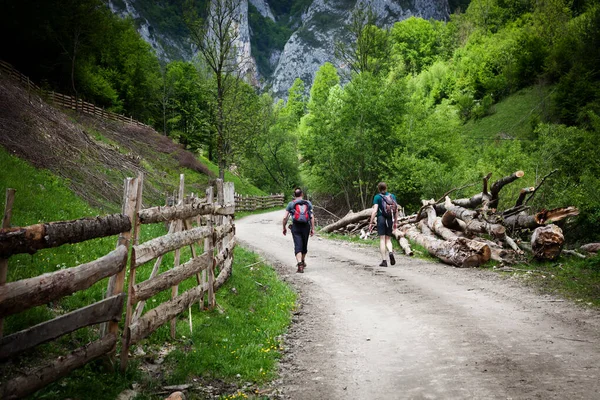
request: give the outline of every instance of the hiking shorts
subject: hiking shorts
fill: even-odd
[[[293,223],[291,230],[294,243],[294,254],[300,253],[305,254],[307,253],[307,247],[308,241],[310,234],[311,227],[309,223]]]
[[[393,220],[391,217],[387,218],[380,214],[377,218],[377,232],[379,236],[392,236],[393,226]]]

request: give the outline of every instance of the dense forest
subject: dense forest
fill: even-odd
[[[275,102],[269,93],[260,93],[242,81],[236,88],[235,105],[229,115],[232,128],[227,140],[226,165],[235,164],[242,176],[266,191],[276,192],[302,183],[315,197],[330,198],[339,210],[368,208],[378,180],[386,180],[402,205],[411,211],[419,207],[421,198],[437,198],[449,189],[477,181],[491,171],[496,177],[524,169],[528,186],[555,169],[559,169],[545,184],[533,207],[576,206],[581,210],[577,225],[579,237],[600,239],[600,199],[597,193],[600,186],[597,138],[600,131],[600,4],[596,1],[476,0],[469,2],[455,1],[451,6],[458,11],[446,22],[409,18],[387,29],[375,26],[366,9],[347,28],[355,42],[338,45],[335,63],[322,65],[308,94],[299,78],[289,90],[288,100]],[[154,125],[158,131],[213,160],[223,148],[215,145],[215,78],[204,61],[162,63],[135,30],[135,21],[114,16],[102,0],[28,1],[3,3],[0,32],[7,40],[1,57],[47,87],[74,95]],[[492,117],[502,102],[516,103],[523,90],[536,91],[538,100],[509,124],[482,132],[472,128]],[[270,45],[281,46],[289,32],[284,22],[267,25],[250,6],[250,24],[261,25],[264,32],[252,43],[258,53]],[[201,17],[206,15],[205,2],[180,1],[167,1],[172,19],[182,20],[191,6]],[[300,1],[281,2],[279,15],[291,15]],[[165,21],[173,29],[182,29],[178,23]]]

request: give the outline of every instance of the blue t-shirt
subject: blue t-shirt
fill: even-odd
[[[377,216],[383,215],[382,214],[381,210],[385,205],[386,204],[384,199],[383,198],[382,194],[379,193],[374,196],[373,203],[373,205],[377,204],[378,206]],[[394,194],[391,194],[392,199],[396,202],[397,202],[397,200]],[[385,195],[390,195],[390,193],[386,191]]]
[[[311,217],[312,219],[313,213],[313,207],[311,202],[307,200],[302,199],[300,200],[294,200],[288,203],[286,209],[292,217],[292,219],[295,211],[295,204],[299,201],[304,201],[308,206],[309,222]]]

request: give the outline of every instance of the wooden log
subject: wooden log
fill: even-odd
[[[145,263],[159,256],[167,253],[176,249],[184,247],[196,242],[212,234],[211,230],[206,227],[198,227],[187,231],[183,231],[165,235],[151,240],[139,245],[133,247],[133,253],[135,261],[134,268],[136,268]]]
[[[3,216],[1,228],[6,229],[10,227],[10,223],[12,216],[12,209],[14,201],[16,189],[8,188],[6,189],[5,204],[5,208]],[[0,288],[6,283],[8,270],[8,258],[0,258]],[[3,335],[3,331],[4,319],[0,318],[0,339]]]
[[[129,330],[127,329],[130,325],[133,311],[133,304],[130,297],[128,295],[123,332],[121,339],[120,368],[121,372],[125,372],[127,366],[129,354],[130,339],[128,334]],[[138,215],[142,204],[144,175],[140,173],[137,179],[137,185],[135,207],[135,215]],[[135,253],[132,247],[129,270],[128,293],[133,293],[133,286],[136,282]],[[139,244],[140,227],[141,225],[138,218],[136,219],[132,234],[132,241],[134,246]]]
[[[450,229],[463,232],[466,231],[466,226],[465,222],[457,218],[455,213],[451,211],[447,211],[441,216],[442,223],[444,226]]]
[[[72,371],[83,366],[89,362],[109,352],[116,344],[116,335],[110,334],[98,340],[88,344],[72,352],[66,356],[58,358],[35,370],[30,372],[26,375],[21,375],[14,379],[5,383],[0,386],[0,398],[6,400],[19,399],[31,394],[64,376],[68,375]]]
[[[535,187],[527,187],[520,190],[519,196],[516,201],[514,207],[519,207],[523,205],[526,197],[527,197],[527,195],[532,193],[535,191]]]
[[[542,225],[557,222],[571,216],[575,216],[579,214],[579,210],[575,207],[563,207],[551,210],[543,210],[533,215],[519,214],[504,218],[503,225],[512,230],[526,229],[530,229],[532,230]]]
[[[180,174],[180,179],[178,195],[178,206],[182,206],[185,204],[184,193],[184,174]],[[175,318],[170,321],[170,330],[171,338],[175,340],[176,334],[176,320]],[[174,268],[178,267],[180,263],[181,249],[177,248],[174,255]],[[177,297],[178,293],[178,282],[172,285],[172,299]],[[178,229],[183,230],[183,220],[177,220],[175,223]],[[193,247],[193,243],[189,245]]]
[[[225,261],[229,259],[232,254],[236,244],[234,239],[230,239],[230,240],[223,248],[214,258],[214,262],[217,266],[221,264]]]
[[[415,226],[410,226],[405,231],[406,236],[424,247],[432,255],[438,258],[445,263],[459,267],[476,267],[488,262],[492,254],[488,245],[465,238],[459,238],[452,240],[440,240],[425,232],[420,233]],[[425,226],[428,232],[430,230]]]
[[[109,276],[113,275],[123,269],[126,263],[128,252],[126,246],[119,246],[118,248],[105,256],[89,263],[23,280],[8,283],[0,289],[0,316],[6,316],[21,312],[30,308],[56,300],[73,293],[88,288],[98,281]]]
[[[553,224],[537,227],[532,234],[531,241],[531,245],[534,257],[541,260],[554,260],[560,255],[564,242],[564,236],[561,229],[557,226]]]
[[[502,225],[498,224],[494,224],[478,220],[478,211],[471,210],[452,204],[452,201],[446,196],[445,206],[447,210],[452,212],[455,216],[465,222],[465,232],[470,233],[487,233],[498,239],[504,239],[506,235],[506,228]]]
[[[392,234],[398,241],[400,246],[406,255],[411,256],[415,255],[414,254],[407,239],[405,238],[404,234],[401,230],[397,229],[392,232]]]
[[[132,314],[131,322],[137,320],[141,315],[143,311],[145,304],[145,300],[138,300],[131,298],[132,305],[137,302],[139,303],[136,306],[135,310]],[[153,268],[149,277],[147,280],[152,280],[158,273],[159,268],[162,262],[163,256],[160,256],[156,258]],[[170,224],[168,233],[174,233],[176,230],[176,223]],[[133,284],[131,294],[135,293],[135,289]],[[194,259],[196,257],[195,252],[193,254]],[[194,249],[192,244],[190,247]],[[192,229],[190,227],[185,229]]]
[[[211,256],[211,264],[207,270],[202,271],[202,286],[207,285],[205,286],[210,287],[208,283],[209,279],[208,278],[209,274],[213,274],[213,280],[214,278],[214,244],[213,240],[212,235],[205,237],[204,244],[204,251]],[[212,186],[207,188],[205,192],[207,201],[212,204],[214,201],[214,191]],[[213,216],[206,216],[206,226],[211,232],[213,229]],[[204,308],[205,300],[203,292],[200,299],[200,309]]]
[[[499,193],[503,187],[507,185],[524,176],[524,171],[517,171],[512,174],[508,176],[499,179],[492,185],[490,190],[491,198],[489,205],[490,207],[494,208],[498,207]]]
[[[587,256],[576,251],[572,250],[567,250],[563,249],[561,254],[573,256],[580,258],[585,259],[587,258]]]
[[[107,216],[66,221],[38,224],[25,227],[17,227],[0,230],[0,257],[5,258],[13,254],[24,253],[33,254],[41,249],[59,246],[68,243],[77,243],[97,238],[115,235],[131,229],[131,220],[126,216],[119,213]]]
[[[137,205],[137,193],[138,187],[137,180],[129,177],[124,179],[124,187],[122,203],[122,214],[128,216],[131,222],[135,220],[136,210],[140,208]],[[106,297],[109,297],[123,292],[125,279],[126,270],[124,267],[120,272],[115,275],[110,277],[107,288]],[[132,233],[130,229],[121,233],[117,242],[117,247],[124,246],[129,249],[131,237]],[[118,329],[118,323],[111,321],[108,326],[104,325],[101,328],[102,335],[109,333],[117,335]]]
[[[341,219],[337,221],[322,228],[322,232],[329,233],[341,228],[351,223],[355,223],[362,220],[370,217],[372,212],[372,208],[369,208],[362,211],[355,213],[351,212]]]
[[[227,233],[223,235],[222,243],[222,247],[224,255],[224,262],[223,260],[224,270],[229,270],[228,278],[232,273],[232,267],[234,255],[233,250],[233,246],[235,246],[235,227],[233,223],[233,216],[226,216],[224,219],[224,228]],[[225,182],[223,193],[225,203],[232,203],[233,201],[235,191],[233,182]]]
[[[222,239],[235,232],[235,228],[233,224],[229,223],[218,226],[214,228],[213,240],[216,242],[221,241]]]
[[[191,289],[171,300],[161,304],[140,317],[137,321],[131,324],[128,329],[129,333],[129,345],[133,345],[153,332],[158,328],[188,308],[192,304],[199,299],[203,292],[209,288],[204,285],[198,286]]]
[[[134,286],[131,294],[133,303],[144,301],[164,290],[165,290],[206,269],[212,264],[212,257],[204,252],[203,254],[190,260],[185,263],[156,276],[156,277],[142,282]]]
[[[427,220],[427,224],[429,228],[444,240],[452,240],[458,238],[458,236],[455,232],[448,228],[444,226],[442,222],[442,218],[437,217],[435,210],[432,206],[429,206],[424,209],[428,216]]]
[[[84,327],[97,324],[108,321],[118,322],[121,318],[123,307],[123,302],[126,296],[123,292],[121,294],[107,298],[96,303],[34,326],[27,329],[10,335],[0,339],[0,359],[10,358],[26,350],[64,335]]]
[[[600,243],[590,243],[581,246],[580,249],[582,251],[590,253],[598,253],[600,250]]]
[[[228,280],[232,273],[232,262],[227,262],[232,259],[227,259],[224,265],[215,281],[214,286],[214,291],[216,291]],[[231,244],[236,244],[232,240]]]
[[[144,209],[140,211],[139,216],[140,221],[142,224],[146,224],[170,221],[178,219],[186,219],[195,217],[201,215],[207,215],[215,212],[215,205],[201,202],[199,201],[203,199],[199,199],[193,203],[174,206],[162,206]]]

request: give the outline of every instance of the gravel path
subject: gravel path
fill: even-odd
[[[300,308],[285,339],[286,351],[281,364],[281,380],[277,383],[286,399],[600,399],[600,313],[552,297],[540,295],[515,280],[503,279],[491,271],[456,268],[399,255],[395,267],[378,268],[379,256],[376,248],[315,237],[310,239],[306,272],[295,274],[292,238],[281,234],[283,211],[246,217],[236,221],[236,233],[241,245],[264,256],[299,293]]]

